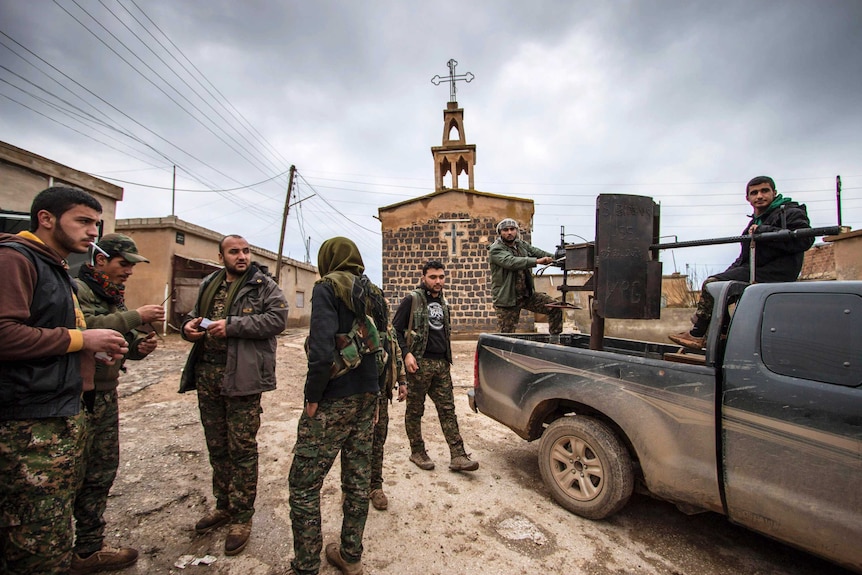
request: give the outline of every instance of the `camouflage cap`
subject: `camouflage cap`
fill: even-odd
[[[116,256],[120,256],[130,263],[135,263],[144,262],[149,263],[148,259],[139,254],[135,242],[128,236],[122,234],[112,233],[104,236],[97,242],[98,247],[112,257]]]

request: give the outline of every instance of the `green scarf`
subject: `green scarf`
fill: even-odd
[[[782,205],[792,202],[791,198],[786,198],[779,194],[778,194],[765,211],[761,215],[757,216],[752,213],[753,223],[759,225],[762,221],[768,214]]]
[[[212,310],[213,301],[216,293],[221,285],[226,279],[226,271],[222,268],[214,277],[201,294],[198,312],[202,317],[206,317]],[[231,283],[227,292],[225,306],[225,310],[230,310],[233,300],[241,287],[247,283],[256,268],[250,265],[246,272],[239,278]]]
[[[357,312],[355,303],[357,295],[360,299],[364,291],[359,278],[364,273],[364,264],[358,249],[352,241],[343,237],[336,237],[327,240],[322,244],[318,254],[318,269],[322,278],[315,283],[328,283],[333,287],[336,297],[342,301],[355,315]]]

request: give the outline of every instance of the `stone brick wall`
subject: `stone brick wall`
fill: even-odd
[[[422,221],[394,229],[383,229],[383,288],[393,313],[407,293],[420,284],[422,267],[427,260],[434,259],[443,263],[446,271],[446,285],[444,292],[452,311],[453,334],[471,334],[496,331],[496,317],[491,300],[488,247],[496,238],[496,217],[476,217],[464,212],[445,212]],[[533,314],[523,311],[519,331],[533,331]],[[456,233],[454,250],[451,242],[453,225]],[[462,222],[449,222],[445,220],[470,220]],[[529,234],[523,234],[524,240],[529,241]]]
[[[803,266],[800,275],[800,280],[804,281],[821,280],[832,280],[836,279],[836,266],[834,254],[834,246],[831,244],[820,244],[814,246],[804,254]]]
[[[534,210],[532,201],[473,190],[447,189],[379,209],[382,237],[382,285],[393,313],[403,298],[421,283],[421,266],[430,259],[440,260],[446,270],[445,295],[452,309],[452,328],[455,336],[496,331],[496,317],[491,300],[490,285],[490,270],[487,259],[488,247],[496,238],[496,222],[507,217],[515,219],[524,228],[531,227]],[[519,331],[534,330],[533,315],[524,311]],[[529,242],[529,232],[522,236]]]

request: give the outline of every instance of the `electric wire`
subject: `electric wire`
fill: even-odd
[[[265,173],[265,170],[246,154],[244,150],[229,142],[211,127],[188,109],[126,58],[111,46],[98,34],[60,4],[59,0],[52,1],[65,12],[141,77],[158,90],[181,110],[223,143],[251,164]],[[181,98],[187,102],[190,106],[203,115],[202,111],[184,95],[178,91],[157,72],[103,24],[85,9],[75,0],[70,1],[86,14],[121,46],[124,48],[151,72],[176,93]]]
[[[224,125],[228,126],[253,149],[257,146],[244,134],[235,127],[231,121],[227,118],[192,86],[150,46],[150,42],[145,41],[129,26],[124,22],[105,4],[103,0],[99,0],[100,4],[107,10],[155,57],[204,104],[223,121]],[[117,3],[149,36],[179,64],[182,65],[146,27],[135,15],[119,2]],[[270,161],[266,171],[277,170],[278,166]],[[221,125],[213,121],[214,126],[221,129]],[[242,143],[230,138],[237,144],[242,147]],[[230,137],[225,129],[221,131],[226,135]],[[199,108],[195,107],[199,112],[203,113]],[[204,116],[209,120],[209,115]]]
[[[146,13],[134,0],[130,0],[131,4],[135,6],[141,13],[165,39],[174,49],[208,85],[208,87],[197,77],[188,70],[178,59],[174,58],[191,77],[195,78],[199,85],[213,97],[221,106],[249,129],[250,133],[257,135],[275,157],[280,160],[282,165],[288,165],[290,164],[278,151],[245,117],[227,98],[186,55],[170,38]],[[213,94],[214,91],[221,99],[216,98]],[[173,52],[167,50],[173,57]]]
[[[164,190],[172,190],[193,193],[218,193],[239,191],[252,188],[274,180],[287,174],[289,170],[255,183],[232,188],[222,189],[199,189],[177,188],[151,185],[115,178],[105,175],[90,173],[90,175],[99,178],[111,180],[117,182],[148,188]]]

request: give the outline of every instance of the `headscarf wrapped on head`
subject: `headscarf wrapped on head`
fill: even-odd
[[[336,237],[324,241],[318,253],[318,268],[322,278],[316,283],[328,283],[333,287],[336,297],[343,302],[356,315],[363,313],[371,316],[381,334],[385,333],[389,319],[388,307],[383,293],[364,273],[364,264],[358,249],[352,240],[342,237]]]
[[[517,221],[511,218],[505,218],[498,223],[496,227],[497,234],[500,234],[503,229],[511,227],[517,230],[519,227]]]
[[[335,237],[324,241],[318,253],[318,268],[321,278],[317,283],[327,283],[331,284],[335,292],[336,297],[345,303],[352,312],[357,313],[357,305],[361,302],[364,291],[359,280],[364,272],[364,264],[360,252],[352,240],[342,237]]]

